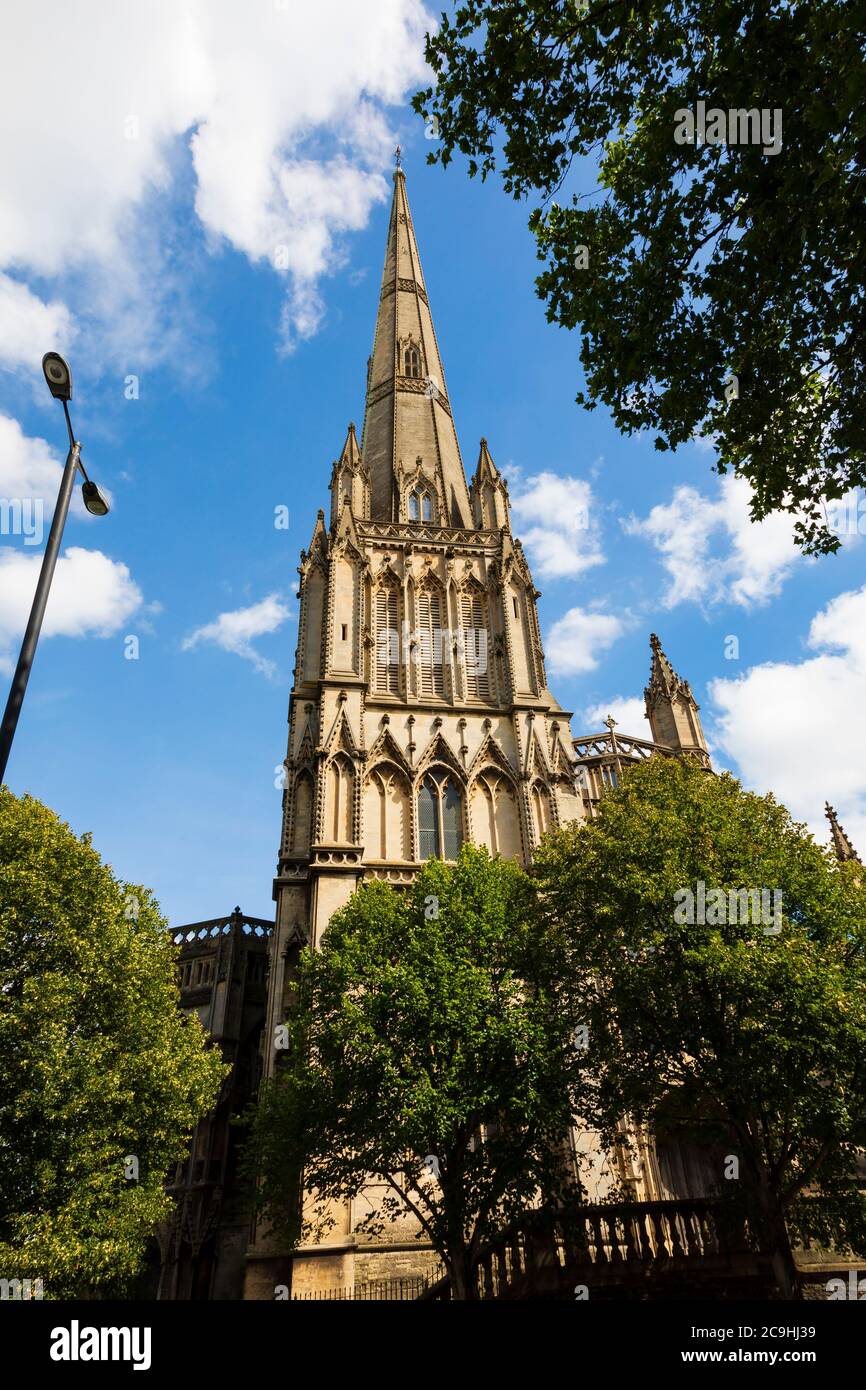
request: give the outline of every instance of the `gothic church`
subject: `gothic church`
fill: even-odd
[[[654,640],[653,673],[646,700],[656,742],[618,736],[613,729],[574,749],[569,721],[547,684],[533,579],[519,540],[512,537],[508,488],[483,438],[471,483],[467,483],[407,196],[405,173],[397,167],[360,444],[352,424],[332,470],[329,521],[320,510],[308,551],[301,552],[298,648],[290,706],[283,813],[264,1038],[264,1074],[272,1074],[277,1057],[270,1043],[288,1008],[291,964],[304,944],[318,945],[332,915],[366,877],[406,885],[430,854],[453,858],[465,839],[527,865],[542,835],[552,826],[592,813],[601,788],[629,762],[655,752],[689,751],[708,761],[695,701]],[[346,1205],[326,1242],[296,1252],[292,1273],[293,1293],[338,1287],[418,1271],[418,1243],[408,1226],[374,1245],[355,1236],[353,1204]],[[248,1251],[245,1298],[272,1298],[288,1268],[259,1229]]]

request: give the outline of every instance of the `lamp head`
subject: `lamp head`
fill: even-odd
[[[72,382],[71,371],[64,359],[57,352],[50,352],[45,354],[42,360],[43,372],[50,391],[53,397],[68,402],[72,396]]]
[[[90,514],[97,516],[105,516],[109,511],[109,506],[94,482],[87,480],[82,485],[82,495],[85,507]]]

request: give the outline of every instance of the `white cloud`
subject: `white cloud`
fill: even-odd
[[[747,786],[762,792],[772,790],[797,818],[806,821],[819,839],[827,840],[827,825],[822,815],[825,800],[831,801],[863,857],[866,850],[866,727],[862,716],[866,706],[866,587],[839,595],[813,618],[806,645],[816,654],[800,662],[768,662],[751,668],[738,679],[715,679],[708,688],[716,709],[715,740],[734,759]]]
[[[511,477],[517,472],[517,483],[512,485],[511,500],[512,521],[529,553],[530,562],[536,575],[544,580],[576,576],[591,567],[605,562],[600,546],[598,518],[599,504],[595,501],[590,483],[575,477],[562,477],[548,471],[528,477],[524,482],[516,470],[511,470]]]
[[[644,700],[637,697],[628,697],[616,696],[585,709],[583,713],[584,726],[587,732],[596,732],[601,730],[605,719],[609,716],[613,717],[617,725],[617,732],[651,740],[652,734],[646,715]]]
[[[688,485],[676,487],[671,502],[655,506],[644,520],[633,516],[622,522],[627,534],[643,536],[653,543],[672,581],[664,600],[668,609],[686,601],[714,604],[725,601],[747,608],[761,605],[777,595],[801,555],[793,542],[793,520],[783,513],[777,513],[758,524],[750,521],[748,507],[751,491],[748,481],[726,473],[720,479],[715,501]]]
[[[143,598],[126,565],[112,560],[100,551],[70,547],[58,558],[40,638],[56,636],[112,636],[142,607]],[[39,574],[41,557],[6,548],[0,551],[0,667],[8,673],[13,669],[16,644],[25,628]]]
[[[49,526],[59,488],[64,465],[45,439],[25,435],[17,421],[0,412],[0,499],[37,500],[42,503],[42,515],[45,528]],[[73,512],[84,517],[88,515],[81,500],[80,489],[75,489],[71,506]]]
[[[600,657],[626,629],[624,621],[616,616],[573,607],[554,623],[545,641],[545,651],[551,671],[560,675],[582,674],[597,668]]]
[[[220,614],[216,620],[197,629],[183,641],[182,650],[190,650],[202,642],[212,644],[252,662],[256,669],[266,675],[271,676],[275,671],[274,663],[262,657],[252,645],[252,639],[276,631],[290,616],[290,609],[277,594],[271,594],[258,603],[246,608]]]
[[[38,366],[45,351],[49,349],[66,351],[74,338],[75,331],[70,312],[59,300],[47,304],[31,292],[26,285],[0,272],[0,367],[8,369],[23,365]]]
[[[273,263],[279,248],[286,248],[283,271],[289,278],[284,327],[288,343],[314,332],[322,313],[315,286],[343,262],[342,236],[364,226],[373,206],[388,194],[383,174],[394,141],[386,110],[424,79],[423,34],[432,23],[420,0],[319,0],[315,6],[269,0],[249,7],[232,0],[113,0],[109,7],[82,0],[45,0],[38,25],[25,7],[12,7],[4,17],[4,46],[16,59],[6,65],[0,95],[0,145],[4,182],[0,216],[0,265],[56,283],[70,307],[18,297],[3,346],[7,356],[39,359],[46,343],[88,319],[88,342],[94,358],[138,350],[142,360],[184,347],[185,335],[171,331],[178,309],[171,295],[182,287],[200,247],[191,244],[186,222],[190,179],[202,241],[216,251],[225,243],[257,263]],[[184,213],[183,239],[178,237],[178,209]]]

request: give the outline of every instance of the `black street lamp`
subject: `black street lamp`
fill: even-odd
[[[35,653],[58,555],[77,471],[81,470],[83,476],[82,495],[85,507],[93,515],[104,516],[110,508],[98,488],[88,477],[80,458],[81,444],[74,439],[68,407],[72,394],[72,378],[68,365],[58,353],[50,352],[43,357],[42,367],[51,395],[62,401],[69,435],[69,449],[36,590],[0,729],[0,783],[2,783]]]

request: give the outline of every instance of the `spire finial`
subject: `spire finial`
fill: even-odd
[[[603,721],[606,727],[612,732],[617,725],[617,722],[610,713],[604,721]]]
[[[400,144],[398,143],[394,151],[395,163],[396,170],[402,170],[402,150]]]
[[[829,803],[825,801],[825,814],[830,824],[834,848],[837,859],[841,862],[848,862],[852,861],[860,863],[860,858],[846,833],[840,824],[835,810]]]
[[[670,694],[678,682],[678,678],[673,670],[667,657],[662,648],[659,636],[654,632],[649,635],[652,654],[651,677],[650,686],[660,685]]]

